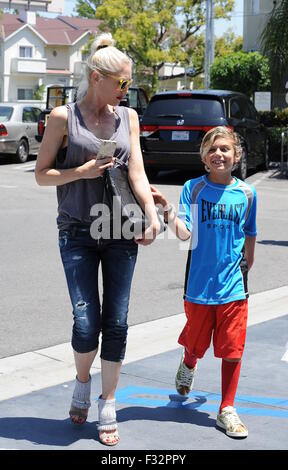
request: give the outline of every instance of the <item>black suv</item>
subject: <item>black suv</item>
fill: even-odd
[[[141,119],[143,114],[145,111],[147,107],[149,101],[148,96],[146,92],[143,88],[139,87],[130,87],[127,93],[123,98],[120,103],[120,106],[127,106],[132,108],[136,110],[139,116],[139,119]]]
[[[210,129],[219,125],[228,126],[239,134],[242,145],[242,157],[234,174],[242,179],[246,178],[248,169],[259,167],[263,169],[268,169],[269,160],[268,153],[268,141],[266,136],[265,129],[253,104],[246,95],[236,92],[221,90],[182,90],[157,93],[151,99],[141,121],[141,145],[145,167],[148,175],[155,175],[159,170],[170,169],[182,169],[199,170],[204,168],[200,158],[200,144],[205,133]]]

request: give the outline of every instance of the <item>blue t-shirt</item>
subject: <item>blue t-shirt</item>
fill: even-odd
[[[181,195],[178,216],[185,223],[187,228],[191,233],[191,242],[188,256],[185,279],[184,298],[188,301],[201,304],[223,304],[234,301],[248,298],[247,279],[247,264],[244,252],[245,236],[255,237],[257,233],[256,224],[256,208],[257,200],[255,188],[240,180],[235,178],[235,183],[227,186],[213,183],[205,176],[187,181],[184,186]]]

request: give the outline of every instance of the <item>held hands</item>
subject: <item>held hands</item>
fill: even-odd
[[[145,246],[149,245],[153,242],[160,230],[160,225],[158,221],[155,221],[155,223],[153,223],[140,235],[134,238],[134,240],[137,244]]]
[[[80,166],[79,170],[81,171],[81,175],[83,179],[92,179],[100,177],[102,177],[106,169],[114,166],[115,159],[110,157],[109,157],[98,160],[97,158],[93,158],[82,165]]]
[[[156,219],[154,223],[151,223],[147,229],[139,236],[134,239],[137,244],[146,246],[151,244],[156,237],[160,230],[160,222]],[[158,189],[151,185],[150,184],[150,189],[154,200],[154,204],[158,207],[159,212],[163,214],[166,207],[168,209],[169,203],[165,197]]]
[[[163,214],[165,210],[167,210],[170,206],[170,205],[168,201],[164,195],[155,187],[151,185],[150,186],[151,191],[154,201],[155,204],[158,208],[160,213]]]

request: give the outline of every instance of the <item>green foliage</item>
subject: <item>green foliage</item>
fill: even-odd
[[[265,126],[272,127],[279,127],[284,126],[288,127],[288,108],[286,108],[280,109],[276,108],[270,111],[265,111],[259,112],[259,113],[261,117],[261,121]]]
[[[270,111],[265,111],[259,112],[261,118],[261,122],[265,125],[266,130],[269,141],[269,156],[271,161],[279,161],[281,153],[281,136],[282,132],[287,133],[288,123],[288,108],[280,109],[276,108]]]
[[[211,66],[211,72],[210,76],[211,80],[211,87],[215,89],[224,89],[242,92],[251,97],[255,91],[267,91],[270,87],[270,72],[267,58],[263,57],[260,53],[256,52],[247,53],[241,52],[231,54],[217,58]]]
[[[288,0],[282,0],[277,7],[273,9],[271,16],[261,36],[261,44],[264,55],[268,57],[270,66],[272,85],[273,90],[278,91],[283,87],[283,83],[286,78],[288,71],[288,50],[287,46],[288,42]]]
[[[242,36],[236,36],[230,27],[230,29],[225,33],[224,33],[222,37],[218,38],[215,39],[215,58],[219,57],[220,56],[225,56],[233,53],[242,51],[243,45],[243,40]]]
[[[97,18],[101,20],[101,30],[111,32],[116,42],[116,46],[128,54],[133,60],[137,75],[149,77],[149,83],[152,91],[156,90],[158,81],[158,74],[160,69],[165,62],[178,63],[182,65],[193,65],[197,74],[202,73],[204,60],[203,45],[203,39],[196,39],[196,34],[205,24],[205,0],[91,0],[87,1],[77,0],[76,9],[79,15],[88,18]],[[234,5],[234,0],[215,0],[215,8],[214,13],[216,18],[229,18]],[[193,46],[196,42],[202,57],[199,59]]]
[[[43,84],[41,85],[37,85],[34,90],[33,94],[33,98],[34,100],[38,100],[43,101],[45,92],[45,85]]]

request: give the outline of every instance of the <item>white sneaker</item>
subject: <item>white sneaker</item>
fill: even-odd
[[[175,383],[177,391],[180,395],[189,395],[189,394],[193,387],[194,377],[195,373],[197,369],[197,363],[194,368],[190,369],[189,367],[185,365],[184,360],[184,355],[183,353],[180,363],[175,379]]]
[[[238,415],[235,408],[231,406],[226,406],[228,407],[223,408],[221,412],[217,415],[217,419],[216,424],[219,428],[225,429],[226,433],[229,437],[238,437],[242,438],[248,436],[248,431],[247,427],[243,424]]]

